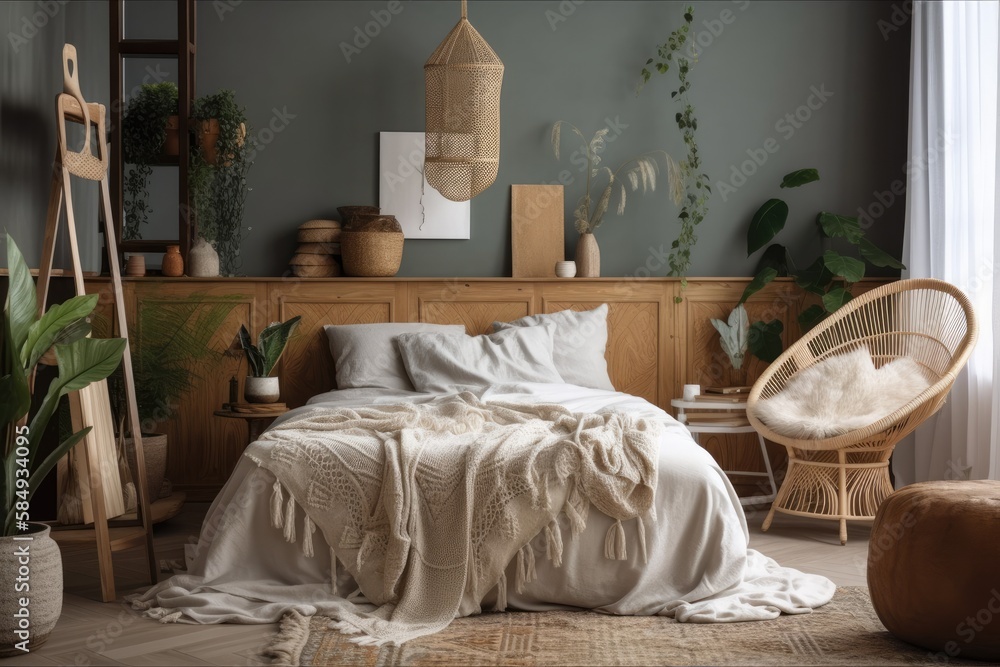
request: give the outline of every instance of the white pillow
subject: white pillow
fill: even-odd
[[[608,374],[605,356],[608,337],[607,318],[609,305],[603,304],[597,308],[587,311],[566,310],[550,314],[542,314],[524,317],[509,323],[494,322],[493,327],[496,332],[514,327],[527,327],[550,323],[556,326],[553,353],[555,366],[565,382],[585,387],[615,391]]]
[[[424,323],[377,323],[350,325],[325,325],[324,330],[328,338],[331,353],[335,363],[336,384],[339,389],[371,387],[389,389],[414,390],[407,374],[395,342],[397,336],[404,333],[421,332],[437,332],[444,335],[459,336],[466,332],[463,325],[443,325]]]
[[[867,348],[863,347],[847,353],[829,357],[794,374],[779,393],[756,404],[755,415],[776,433],[799,439],[825,439],[867,427],[898,410],[929,387],[930,383],[920,364],[908,357],[901,357],[876,369]]]
[[[396,340],[404,365],[415,388],[420,392],[447,393],[468,390],[505,382],[563,383],[563,379],[556,369],[552,358],[554,325],[525,328],[517,328],[488,335],[474,336],[458,336],[436,333],[411,333],[399,335]]]

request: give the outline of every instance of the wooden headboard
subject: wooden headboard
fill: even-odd
[[[670,359],[665,343],[668,302],[661,285],[623,287],[613,283],[559,284],[524,282],[449,281],[433,284],[422,282],[397,284],[367,284],[361,290],[337,291],[335,296],[325,289],[314,290],[300,285],[288,291],[279,288],[274,297],[278,320],[301,315],[303,323],[295,340],[290,343],[282,362],[283,395],[290,404],[302,404],[311,396],[334,387],[333,367],[322,325],[414,321],[442,324],[462,324],[471,336],[491,332],[493,321],[509,321],[537,313],[548,313],[566,309],[585,310],[609,303],[609,342],[607,355],[610,376],[615,387],[658,404],[669,389],[663,384],[672,373],[661,365]]]
[[[214,417],[212,413],[228,400],[228,379],[238,369],[233,360],[223,357],[241,323],[256,332],[268,323],[302,315],[302,324],[285,351],[280,370],[283,401],[294,407],[334,387],[333,364],[322,327],[327,324],[421,321],[464,325],[471,335],[490,331],[492,322],[571,308],[581,310],[609,303],[609,342],[607,354],[611,379],[617,389],[642,397],[670,412],[670,398],[680,395],[683,383],[732,384],[735,378],[709,319],[726,317],[740,297],[749,279],[692,279],[684,290],[677,278],[525,279],[497,278],[453,279],[317,279],[249,278],[240,279],[144,278],[125,280],[127,314],[134,323],[139,309],[224,300],[235,307],[209,343],[216,354],[192,367],[197,379],[194,387],[166,412],[157,429],[169,435],[168,478],[195,500],[211,500],[228,477],[247,443],[247,429],[242,421]],[[796,316],[803,306],[802,291],[781,278],[756,295],[746,304],[751,320],[779,318],[785,323],[786,345],[798,336]],[[731,469],[751,470],[761,465],[756,447],[741,446],[737,436],[713,436],[702,443]],[[90,279],[87,290],[100,293],[107,280]],[[754,379],[763,366],[754,360],[744,381]],[[856,291],[871,289],[885,281],[865,281]],[[111,319],[109,304],[101,302],[106,316]],[[143,344],[140,330],[133,345]]]

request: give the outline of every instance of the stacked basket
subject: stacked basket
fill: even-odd
[[[340,267],[335,257],[341,254],[340,246],[341,226],[339,222],[331,220],[311,220],[299,227],[298,234],[299,245],[290,263],[292,272],[296,277],[336,277],[341,275]]]

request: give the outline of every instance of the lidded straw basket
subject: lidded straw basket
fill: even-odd
[[[451,201],[468,201],[495,182],[498,171],[500,146],[500,99],[504,66],[494,51],[467,19],[466,1],[462,0],[462,17],[425,64],[426,112],[425,175],[428,183]]]

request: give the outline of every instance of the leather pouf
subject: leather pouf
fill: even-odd
[[[872,603],[880,619],[890,633],[903,640],[931,651],[944,663],[953,657],[1000,660],[1000,481],[942,481],[912,484],[889,496],[879,508],[873,526],[869,548],[867,576]]]

